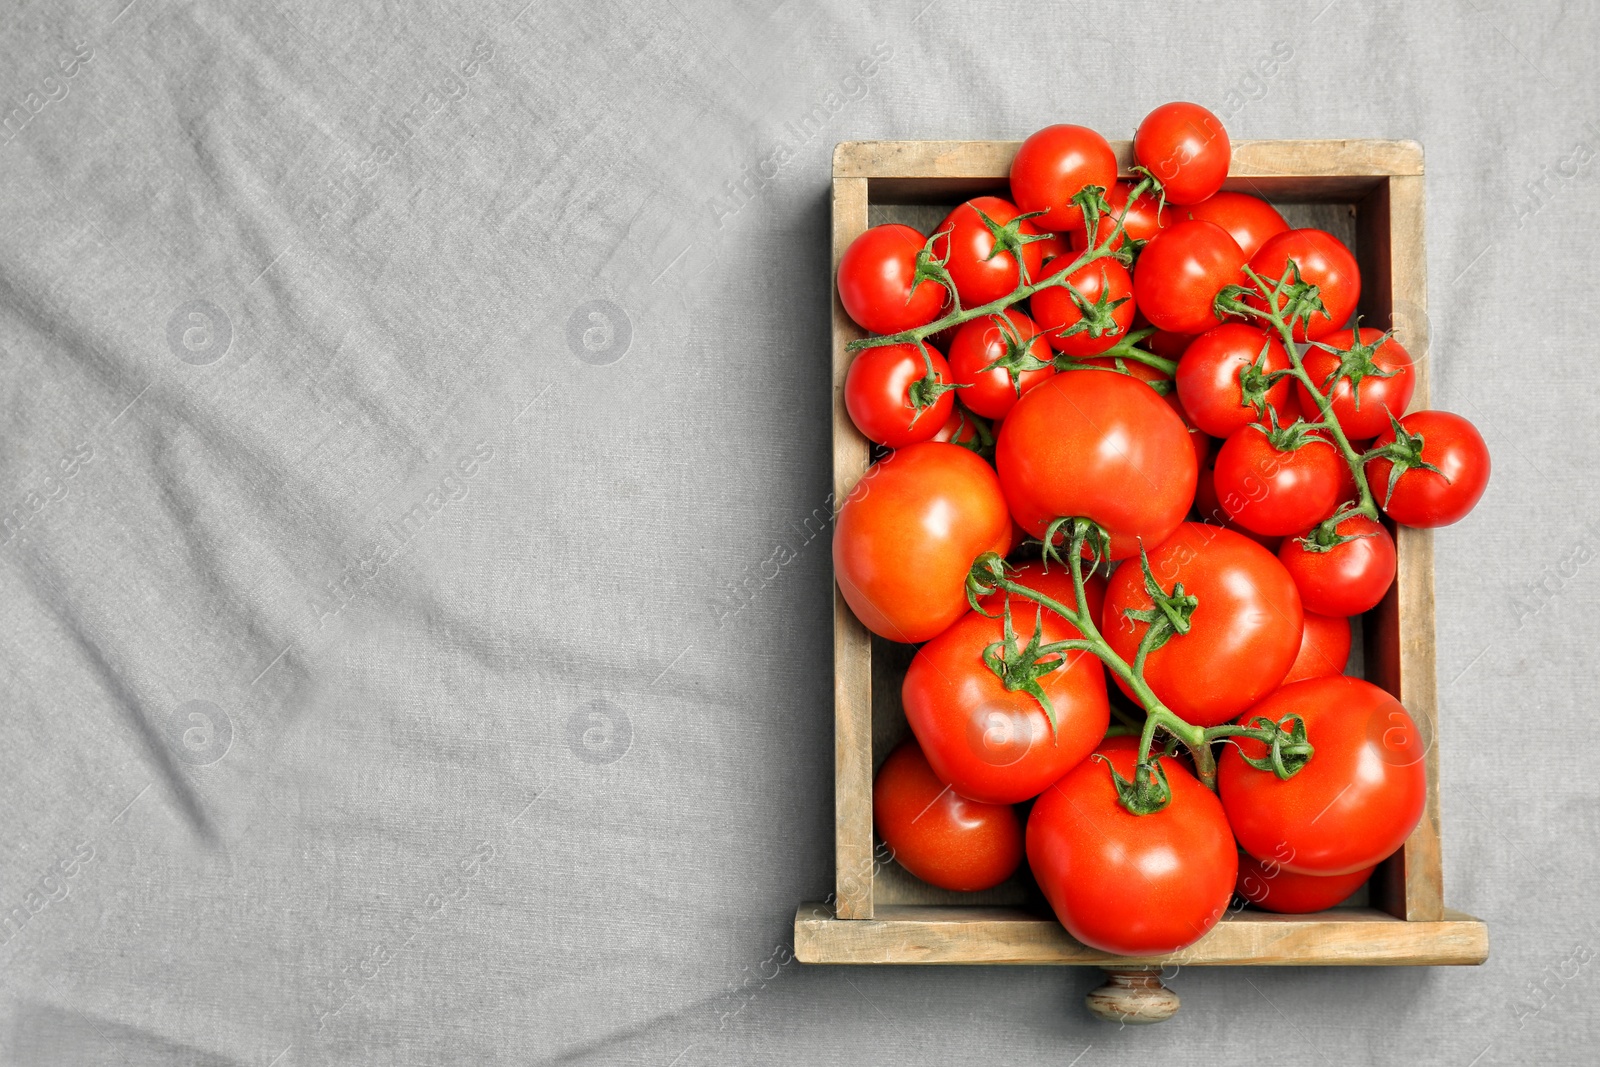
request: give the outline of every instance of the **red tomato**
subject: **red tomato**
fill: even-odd
[[[1071,573],[1066,567],[1056,565],[1047,569],[1042,561],[1030,560],[1017,565],[1008,575],[1011,580],[1036,591],[1070,608],[1076,608],[1076,592]],[[1025,619],[1030,627],[1038,606],[1028,598],[996,590],[980,600],[980,604],[987,612],[1000,613],[1009,594],[1011,600],[1014,624],[1021,630]],[[1106,579],[1099,574],[1089,574],[1085,580],[1085,595],[1091,618],[1098,624],[1105,597]],[[1072,626],[1065,618],[1050,612],[1051,616],[1066,626]]]
[[[1403,347],[1391,338],[1378,345],[1383,333],[1373,328],[1360,328],[1358,345],[1355,331],[1345,330],[1330,334],[1322,339],[1345,356],[1312,345],[1303,356],[1303,366],[1324,395],[1329,397],[1333,415],[1348,439],[1356,440],[1372,438],[1390,428],[1389,415],[1399,418],[1410,402],[1416,384],[1412,359]],[[1303,385],[1297,385],[1302,407],[1307,413],[1320,412],[1320,404]],[[1353,389],[1350,376],[1333,380],[1344,358],[1361,380]],[[1320,413],[1310,416],[1320,420]]]
[[[1163,955],[1197,941],[1226,913],[1236,878],[1238,857],[1224,813],[1216,797],[1174,759],[1161,759],[1171,791],[1171,803],[1154,814],[1132,815],[1117,800],[1111,769],[1132,780],[1136,758],[1132,745],[1108,743],[1101,751],[1110,767],[1099,759],[1085,760],[1045,791],[1032,808],[1026,829],[1026,853],[1032,871],[1060,922],[1075,939],[1098,950],[1132,956]]]
[[[1227,722],[1277,687],[1295,659],[1302,641],[1303,609],[1292,579],[1271,552],[1245,537],[1220,527],[1184,522],[1173,535],[1148,552],[1151,571],[1159,585],[1170,592],[1177,581],[1198,600],[1187,634],[1172,636],[1145,659],[1145,680],[1154,694],[1176,714],[1195,725],[1210,727]],[[1124,612],[1152,608],[1140,565],[1132,560],[1111,574],[1102,615],[1101,632],[1117,654],[1131,664],[1149,624],[1129,618]]]
[[[1115,153],[1105,138],[1092,129],[1077,125],[1057,124],[1045,128],[1028,137],[1020,147],[1010,169],[1010,185],[1015,202],[1024,212],[1045,211],[1036,221],[1042,229],[1064,232],[1083,227],[1084,219],[1081,209],[1071,202],[1073,197],[1090,184],[1108,191],[1115,185],[1117,171]]]
[[[955,285],[963,307],[972,308],[991,302],[1011,293],[1019,284],[1018,264],[1013,252],[998,248],[995,237],[983,220],[984,216],[1001,228],[1011,223],[1021,212],[1014,204],[999,197],[981,196],[959,205],[938,226],[933,250],[936,257],[944,260],[946,269]],[[1022,246],[1022,261],[1030,280],[1038,279],[1044,255],[1036,241]],[[1036,235],[1040,232],[1028,219],[1016,224],[1019,235]]]
[[[1238,896],[1267,911],[1285,914],[1305,914],[1327,910],[1348,899],[1371,875],[1373,867],[1366,867],[1345,875],[1319,876],[1294,873],[1284,869],[1274,861],[1264,862],[1241,853],[1235,891]]]
[[[1212,222],[1227,230],[1247,257],[1252,256],[1266,240],[1291,228],[1279,212],[1268,202],[1258,197],[1241,192],[1221,191],[1203,201],[1189,206],[1179,213],[1184,217]]]
[[[1210,461],[1202,462],[1198,473],[1194,511],[1203,523],[1224,527],[1261,545],[1270,552],[1276,554],[1283,539],[1260,534],[1238,525],[1231,520],[1217,498],[1214,481],[1214,456]]]
[[[1318,340],[1344,327],[1357,305],[1361,289],[1360,275],[1354,255],[1336,236],[1318,229],[1287,230],[1267,240],[1249,259],[1249,266],[1268,286],[1280,281],[1291,259],[1297,264],[1302,281],[1317,286],[1326,311],[1312,316],[1309,329],[1302,323],[1294,323],[1293,334],[1297,341]],[[1264,309],[1267,305],[1263,295],[1252,293],[1243,298],[1248,305]],[[1275,306],[1282,307],[1281,297]]]
[[[1200,203],[1218,192],[1227,176],[1231,157],[1229,138],[1219,119],[1203,106],[1187,102],[1172,102],[1160,106],[1147,115],[1136,131],[1133,146],[1136,161],[1152,173],[1163,185],[1167,200],[1173,204],[1188,205]]]
[[[1421,459],[1438,468],[1438,473],[1420,468],[1408,469],[1390,486],[1393,463],[1383,456],[1368,461],[1365,470],[1369,485],[1382,508],[1399,524],[1426,529],[1453,524],[1466,516],[1478,502],[1487,487],[1491,467],[1489,451],[1481,435],[1469,421],[1450,412],[1428,410],[1411,413],[1399,421],[1407,434],[1422,437]],[[1392,427],[1373,441],[1373,448],[1385,447],[1396,442]]]
[[[915,344],[896,344],[863,349],[856,355],[847,371],[845,390],[846,408],[857,429],[870,440],[890,448],[898,448],[933,439],[951,415],[955,393],[945,392],[919,413],[913,406],[908,391],[911,385],[924,377],[926,370],[921,353]],[[955,380],[945,358],[929,345],[928,356],[938,381],[948,384]]]
[[[1259,716],[1277,723],[1290,714],[1301,717],[1314,752],[1309,761],[1287,781],[1244,763],[1241,752],[1258,759],[1268,756],[1266,746],[1249,738],[1226,747],[1217,767],[1219,795],[1240,846],[1256,858],[1274,860],[1290,871],[1314,875],[1343,875],[1371,867],[1396,851],[1420,821],[1426,796],[1425,745],[1409,714],[1392,695],[1362,679],[1341,676],[1314,679],[1283,687],[1246,713],[1247,721]]]
[[[1030,298],[1030,307],[1036,321],[1047,337],[1050,347],[1074,357],[1092,356],[1109,349],[1126,336],[1132,324],[1135,308],[1132,292],[1133,280],[1127,269],[1114,259],[1105,258],[1089,263],[1067,277],[1067,282],[1087,305],[1093,307],[1103,302],[1107,305],[1117,304],[1108,310],[1115,324],[1096,337],[1088,327],[1069,334],[1085,317],[1066,287],[1057,285],[1041,289]],[[1046,265],[1045,272],[1053,265],[1068,266],[1067,262]]]
[[[1015,803],[1035,796],[1093,751],[1110,723],[1104,671],[1098,659],[1088,652],[1067,652],[1063,665],[1037,679],[1052,705],[1056,721],[1055,730],[1036,699],[1024,690],[1009,691],[984,661],[984,650],[1003,639],[1004,620],[970,612],[918,650],[903,680],[901,696],[906,717],[934,772],[965,798],[990,803]],[[1076,638],[1080,634],[1051,611],[1038,618],[1041,640],[1046,643]],[[1012,610],[1018,648],[1025,646],[1036,631],[1035,614]]]
[[[1016,813],[1009,805],[979,803],[962,797],[936,777],[916,741],[908,740],[891,753],[878,771],[873,790],[873,818],[879,837],[888,845],[899,864],[922,881],[948,890],[968,892],[988,889],[1006,880],[1020,866],[1023,850],[1023,830]]]
[[[1308,679],[1342,674],[1347,666],[1352,644],[1352,636],[1348,618],[1321,615],[1305,610],[1304,625],[1301,647],[1292,665],[1280,684],[1285,685]]]
[[[981,443],[981,436],[974,415],[958,403],[953,408],[945,423],[932,439],[939,442],[948,442],[969,448],[977,448]]]
[[[1390,587],[1396,574],[1397,560],[1394,540],[1382,525],[1361,514],[1341,520],[1335,533],[1355,538],[1320,552],[1309,550],[1299,537],[1286,537],[1277,553],[1295,582],[1307,612],[1342,617],[1360,614],[1376,606]]]
[[[835,576],[844,599],[868,631],[898,642],[917,643],[938,635],[967,611],[965,580],[974,558],[986,551],[1007,552],[1011,528],[1003,495],[993,469],[974,453],[954,444],[928,442],[899,449],[872,466],[846,497],[835,522],[833,557]]]
[[[1290,360],[1281,343],[1258,328],[1240,323],[1223,323],[1194,338],[1180,359],[1175,380],[1177,394],[1189,418],[1206,433],[1225,438],[1253,422],[1265,421],[1265,416],[1252,405],[1245,403],[1241,389],[1241,374],[1255,366],[1264,348],[1267,352],[1259,376],[1288,369]],[[1281,423],[1291,392],[1291,379],[1285,378],[1273,384],[1265,393],[1265,401],[1279,413]]]
[[[1130,207],[1128,199],[1134,185],[1129,181],[1119,181],[1106,192],[1106,199],[1111,208],[1110,215],[1102,215],[1097,224],[1095,242],[1099,243],[1108,239],[1115,230],[1118,220],[1122,220],[1124,237],[1113,246],[1113,250],[1119,249],[1130,240],[1141,243],[1146,242],[1176,217],[1172,208],[1158,204],[1158,198],[1148,192],[1141,195]],[[1071,232],[1072,250],[1077,253],[1085,251],[1088,245],[1086,228],[1080,226]]]
[[[1142,251],[1134,273],[1134,300],[1153,326],[1169,332],[1199,334],[1219,324],[1212,302],[1224,286],[1245,282],[1241,270],[1246,258],[1233,238],[1219,226],[1205,221],[1188,220],[1172,224],[1158,233]]]
[[[1073,253],[1072,243],[1068,236],[1063,234],[1048,233],[1043,239],[1033,243],[1033,246],[1040,250],[1042,261],[1047,262],[1052,258]]]
[[[925,236],[907,225],[885,224],[869,228],[852,241],[841,258],[838,270],[838,291],[846,311],[857,324],[876,334],[892,334],[928,324],[939,317],[949,299],[944,285],[928,280],[914,284],[917,255],[925,245]]]
[[[1054,357],[1036,322],[1013,307],[1000,315],[985,316],[968,321],[959,330],[949,350],[949,364],[954,381],[969,387],[961,390],[961,401],[977,414],[991,418],[1004,418],[1021,394],[1038,385],[1055,373],[1050,367],[1020,371],[1015,379],[1005,367],[986,368],[1007,356],[1010,348],[1006,327],[1001,324],[1008,321],[1013,341],[1026,348],[1027,354],[1047,364]]]
[[[1332,442],[1309,434],[1298,448],[1283,452],[1273,446],[1266,432],[1254,425],[1237,430],[1224,442],[1217,454],[1214,473],[1216,493],[1226,513],[1238,524],[1262,534],[1280,536],[1301,532],[1331,515],[1340,502],[1341,468],[1347,466]]]
[[[1153,389],[1128,375],[1097,370],[1079,370],[1054,376],[1025,395],[1006,418],[997,440],[996,463],[1013,517],[1033,538],[1042,538],[1050,523],[1060,517],[1083,516],[1100,524],[1111,535],[1110,558],[1123,558],[1137,553],[1140,538],[1151,545],[1165,539],[1182,520],[1193,499],[1196,473],[1195,453],[1183,422]]]

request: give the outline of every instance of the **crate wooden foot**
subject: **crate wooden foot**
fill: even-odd
[[[1164,986],[1158,969],[1108,969],[1106,982],[1086,995],[1085,1002],[1091,1014],[1102,1020],[1127,1025],[1144,1025],[1162,1022],[1176,1014],[1180,1006],[1180,999],[1177,994]]]

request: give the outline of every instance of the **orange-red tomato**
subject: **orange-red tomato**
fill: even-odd
[[[873,793],[873,819],[879,836],[892,852],[895,860],[910,873],[929,884],[955,891],[976,891],[991,888],[1011,876],[1023,858],[1022,824],[1010,805],[980,803],[961,796],[935,775],[917,743],[909,739],[891,753],[877,773]]]

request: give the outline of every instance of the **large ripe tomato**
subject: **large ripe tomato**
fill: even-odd
[[[1384,333],[1372,328],[1360,328],[1358,341],[1355,331],[1345,330],[1326,335],[1320,342],[1338,350],[1336,354],[1313,344],[1303,356],[1303,367],[1329,401],[1332,413],[1346,436],[1352,440],[1370,439],[1390,428],[1389,416],[1402,416],[1415,390],[1415,370],[1409,354],[1393,337],[1378,344]],[[1320,420],[1320,404],[1303,385],[1296,385],[1304,409]],[[1334,378],[1343,361],[1351,364],[1346,377]],[[1359,384],[1352,387],[1352,376],[1359,377]]]
[[[1305,914],[1323,911],[1348,899],[1371,875],[1373,867],[1362,868],[1348,874],[1332,876],[1307,875],[1286,870],[1274,861],[1263,862],[1247,854],[1241,854],[1235,890],[1237,895],[1264,910],[1284,914]]]
[[[999,315],[985,316],[968,321],[960,328],[949,350],[949,365],[954,381],[968,387],[960,390],[962,403],[976,413],[989,418],[1003,418],[1012,408],[1021,394],[1035,387],[1055,373],[1051,367],[1020,371],[1015,378],[1005,367],[986,368],[1007,356],[1012,342],[1025,347],[1027,354],[1047,364],[1053,358],[1048,343],[1033,320],[1014,307]]]
[[[1016,565],[1007,575],[1011,580],[1052,599],[1069,608],[1076,608],[1076,591],[1071,573],[1066,567],[1058,565],[1047,568],[1042,561],[1030,560]],[[980,605],[985,611],[998,614],[1002,610],[1006,599],[1010,597],[1015,626],[1022,626],[1024,618],[1031,623],[1039,606],[1029,598],[996,590],[980,600]],[[1105,597],[1106,579],[1098,574],[1089,574],[1085,580],[1085,596],[1091,617],[1098,625]],[[1067,626],[1072,626],[1064,618],[1051,612],[1052,616]]]
[[[1280,559],[1295,581],[1307,612],[1342,617],[1360,614],[1376,606],[1392,584],[1398,566],[1394,539],[1381,524],[1362,515],[1353,515],[1340,521],[1334,533],[1354,538],[1320,551],[1310,550],[1300,537],[1286,537],[1278,551]]]
[[[917,643],[938,635],[967,611],[965,580],[974,558],[986,551],[1007,552],[1012,530],[1002,491],[992,468],[971,451],[954,444],[926,442],[895,451],[871,467],[846,497],[836,519],[833,546],[834,573],[843,597],[862,624],[873,633],[898,642]]]
[[[1301,647],[1292,665],[1280,684],[1285,685],[1312,678],[1341,675],[1347,666],[1352,644],[1352,636],[1348,618],[1320,615],[1306,609]]]
[[[999,197],[980,196],[958,206],[938,225],[933,250],[935,256],[943,260],[964,308],[974,308],[1010,294],[1019,284],[1018,262],[1012,251],[997,249],[996,238],[984,221],[985,217],[997,226],[1004,227],[1022,213],[1016,205]],[[1022,262],[1031,281],[1039,278],[1044,255],[1037,241],[1022,245]],[[1019,235],[1036,235],[1040,233],[1030,220],[1023,220],[1016,225]]]
[[[1128,956],[1163,955],[1193,943],[1210,930],[1228,909],[1236,878],[1238,855],[1219,800],[1175,759],[1161,759],[1171,791],[1171,803],[1154,814],[1133,815],[1117,799],[1111,768],[1131,781],[1137,756],[1132,745],[1109,743],[1100,750],[1108,764],[1097,757],[1084,761],[1044,792],[1033,806],[1026,829],[1026,852],[1030,868],[1060,922],[1073,937],[1092,948]]]
[[[1151,387],[1128,375],[1100,370],[1076,370],[1055,376],[1023,396],[1004,421],[997,440],[996,465],[1014,519],[1031,537],[1042,538],[1051,522],[1060,517],[1086,517],[1100,524],[1111,535],[1110,558],[1120,559],[1137,553],[1141,536],[1148,545],[1164,540],[1183,518],[1193,500],[1196,472],[1195,451],[1183,422]]]
[[[847,411],[858,430],[870,440],[890,448],[898,448],[932,439],[948,420],[954,403],[954,392],[944,392],[931,404],[919,412],[913,405],[909,395],[910,386],[925,376],[926,368],[921,354],[915,344],[897,344],[863,349],[856,355],[847,371],[844,394]],[[947,361],[930,345],[926,350],[936,378],[947,385],[955,381]]]
[[[1398,850],[1422,817],[1426,795],[1425,744],[1411,717],[1395,697],[1365,680],[1341,676],[1307,680],[1283,687],[1246,713],[1247,722],[1259,716],[1277,723],[1290,714],[1302,719],[1314,754],[1296,774],[1285,780],[1246,764],[1240,752],[1258,759],[1268,756],[1267,747],[1251,738],[1226,747],[1217,767],[1219,794],[1240,847],[1257,858],[1276,861],[1289,871],[1314,875],[1342,875],[1371,867]]]
[[[1259,426],[1251,425],[1235,431],[1218,450],[1214,469],[1215,491],[1226,513],[1240,525],[1264,535],[1281,536],[1301,532],[1331,515],[1340,502],[1342,468],[1349,468],[1332,442],[1320,436],[1306,435],[1298,447],[1280,451]]]
[[[1096,244],[1107,240],[1115,230],[1120,218],[1123,226],[1123,237],[1113,246],[1113,250],[1119,249],[1130,240],[1142,245],[1177,217],[1175,210],[1168,206],[1159,204],[1156,195],[1146,192],[1130,205],[1129,198],[1134,185],[1127,181],[1119,181],[1106,192],[1106,199],[1111,209],[1110,213],[1101,216],[1097,224],[1095,236]],[[1071,249],[1080,254],[1088,248],[1087,228],[1080,227],[1073,230],[1071,236]]]
[[[1446,526],[1463,519],[1479,501],[1487,486],[1491,468],[1490,455],[1482,437],[1470,421],[1447,411],[1424,410],[1407,415],[1399,421],[1408,435],[1422,437],[1421,459],[1438,468],[1438,473],[1417,467],[1403,472],[1390,489],[1393,463],[1383,456],[1368,461],[1364,469],[1371,489],[1385,512],[1402,525],[1423,528]],[[1374,449],[1392,445],[1397,438],[1391,427],[1374,440]]]
[[[1024,212],[1045,211],[1036,221],[1041,228],[1059,233],[1083,228],[1084,220],[1082,211],[1071,199],[1087,186],[1093,185],[1109,191],[1114,185],[1117,173],[1115,153],[1104,137],[1094,130],[1078,125],[1056,124],[1034,133],[1021,144],[1010,170],[1010,187],[1016,203]]]
[[[1183,217],[1212,222],[1222,227],[1230,233],[1247,257],[1253,256],[1266,240],[1291,228],[1276,208],[1261,198],[1241,192],[1220,191],[1207,199],[1181,210],[1179,214]]]
[[[899,864],[920,880],[947,890],[971,892],[992,888],[1012,875],[1023,858],[1023,829],[1015,811],[1009,805],[980,803],[961,796],[936,777],[916,741],[908,740],[891,753],[878,771],[873,790],[873,816],[876,830]]]
[[[1348,248],[1334,235],[1318,229],[1297,229],[1283,232],[1267,240],[1249,259],[1249,267],[1268,285],[1278,283],[1291,260],[1297,264],[1302,281],[1317,286],[1326,311],[1313,316],[1308,327],[1301,322],[1294,323],[1293,334],[1297,341],[1319,340],[1343,328],[1356,308],[1361,290],[1361,280],[1356,260]],[[1250,306],[1264,309],[1267,305],[1264,295],[1253,293],[1244,298]],[[1283,302],[1281,297],[1275,304],[1281,309]]]
[[[1241,373],[1259,377],[1290,368],[1289,358],[1281,343],[1260,329],[1241,323],[1224,323],[1196,337],[1183,352],[1175,377],[1177,395],[1191,421],[1207,434],[1225,438],[1253,422],[1265,421],[1265,415],[1242,397]],[[1292,388],[1291,380],[1285,377],[1268,387],[1263,398],[1279,415],[1280,423],[1294,419],[1284,415]],[[1265,348],[1265,357],[1259,370],[1253,370],[1261,356]]]
[[[1227,176],[1231,158],[1231,148],[1228,136],[1219,119],[1206,108],[1190,102],[1172,102],[1160,106],[1146,116],[1136,131],[1133,146],[1136,161],[1162,182],[1167,200],[1174,204],[1191,206],[1217,194]]]
[[[1185,635],[1173,635],[1146,658],[1144,677],[1154,694],[1176,714],[1195,725],[1210,727],[1227,722],[1277,687],[1295,659],[1302,641],[1303,609],[1293,581],[1276,558],[1262,546],[1229,529],[1197,523],[1183,523],[1172,536],[1148,551],[1150,568],[1158,584],[1169,593],[1177,582],[1198,600]],[[1127,617],[1127,610],[1149,610],[1153,605],[1137,560],[1118,567],[1109,580],[1100,630],[1117,654],[1131,664],[1149,624]]]
[[[1004,638],[1004,620],[970,612],[918,650],[904,678],[901,695],[906,717],[935,774],[964,797],[988,803],[1014,803],[1034,797],[1095,749],[1110,722],[1104,671],[1098,659],[1088,652],[1066,652],[1063,665],[1037,679],[1053,706],[1055,729],[1036,699],[1024,690],[1009,691],[984,661],[984,651]],[[1080,634],[1053,612],[1019,611],[1013,608],[1013,624],[1019,649],[1038,631],[1044,643],[1076,638]]]
[[[1133,281],[1128,269],[1115,259],[1103,258],[1085,265],[1066,277],[1066,282],[1091,309],[1103,302],[1109,309],[1114,325],[1108,328],[1102,325],[1100,336],[1095,336],[1089,327],[1078,328],[1086,317],[1066,287],[1058,285],[1041,289],[1030,298],[1030,308],[1040,329],[1045,332],[1050,347],[1073,357],[1091,356],[1105,351],[1127,336],[1134,317]],[[1067,262],[1053,261],[1044,267],[1046,275],[1052,266],[1067,267]]]
[[[1229,233],[1213,223],[1193,219],[1172,224],[1158,233],[1141,252],[1134,273],[1134,300],[1153,326],[1174,333],[1198,334],[1220,324],[1212,303],[1226,285],[1242,283],[1246,280],[1240,271],[1247,259]]]
[[[917,255],[925,245],[925,236],[907,225],[885,224],[867,229],[850,243],[840,261],[837,282],[841,300],[849,316],[865,329],[878,334],[891,334],[928,324],[938,318],[948,302],[948,293],[943,285],[926,279],[914,285]]]

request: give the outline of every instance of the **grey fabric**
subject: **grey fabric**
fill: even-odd
[[[12,0],[0,16],[0,602],[6,606],[0,806],[0,1048],[13,1064],[1010,1063],[1522,1063],[1582,1060],[1596,1042],[1597,789],[1580,740],[1592,724],[1596,527],[1593,293],[1600,138],[1594,5],[1082,5],[904,3],[336,3]],[[830,566],[814,516],[828,507],[827,196],[832,144],[848,138],[1010,138],[1063,119],[1126,137],[1147,109],[1173,97],[1211,104],[1236,137],[1403,137],[1427,146],[1432,375],[1438,404],[1478,420],[1496,453],[1496,478],[1476,515],[1437,537],[1442,781],[1448,903],[1490,920],[1494,958],[1480,970],[1184,971],[1178,1019],[1142,1032],[1092,1023],[1079,1006],[1097,973],[1051,969],[821,969],[791,961],[792,909],[831,885]]]

